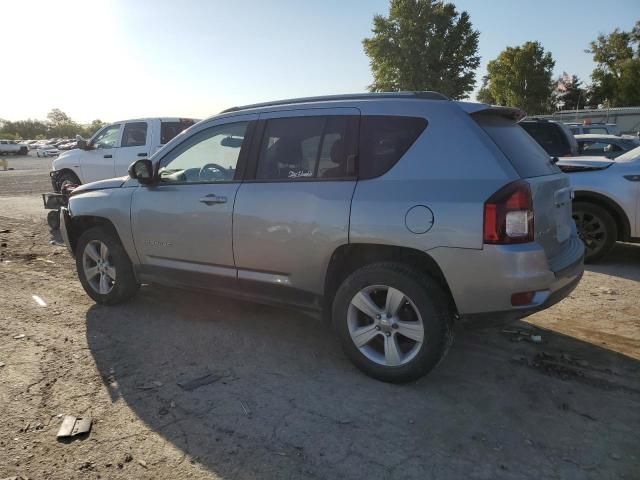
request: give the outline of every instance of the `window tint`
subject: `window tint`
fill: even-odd
[[[347,133],[353,131],[358,117],[352,116],[310,116],[306,117],[292,117],[267,120],[260,149],[256,179],[269,180],[286,179],[291,181],[314,178],[344,178],[353,176],[355,169],[355,148],[354,135]]]
[[[248,122],[242,122],[217,126],[198,133],[179,146],[163,159],[159,173],[161,181],[165,183],[195,183],[227,181],[234,180],[235,174],[240,153],[248,126]]]
[[[557,166],[551,162],[549,155],[520,125],[510,120],[494,115],[480,113],[472,116],[500,149],[511,163],[519,175],[524,178],[554,174],[560,172]]]
[[[377,177],[387,172],[404,154],[426,128],[427,122],[425,118],[394,116],[363,116],[361,120],[359,148],[359,177],[366,179]]]
[[[607,134],[609,133],[607,129],[603,127],[583,127],[584,133],[587,134]]]
[[[559,157],[571,155],[571,150],[560,126],[556,124],[548,122],[521,122],[520,124],[550,156]]]
[[[167,143],[180,133],[196,123],[195,121],[190,119],[180,119],[179,121],[171,122],[161,121],[161,144],[163,145]]]
[[[96,149],[102,149],[113,148],[117,146],[120,128],[120,124],[108,126],[101,130],[91,141],[91,145]]]
[[[125,125],[121,145],[121,147],[128,147],[143,146],[146,144],[147,130],[147,122],[131,122],[126,124]]]

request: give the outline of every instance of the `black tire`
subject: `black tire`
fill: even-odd
[[[60,211],[58,210],[52,210],[48,212],[47,217],[47,222],[49,226],[52,230],[58,230],[60,227]]]
[[[617,225],[611,214],[604,208],[598,205],[588,202],[573,202],[573,217],[580,237],[583,241],[585,245],[585,262],[590,263],[596,262],[603,258],[613,247],[618,237]]]
[[[80,185],[81,183],[77,176],[71,171],[66,171],[61,173],[57,180],[57,191],[60,192],[62,191],[62,187],[66,184]]]
[[[130,299],[137,293],[139,286],[134,273],[132,264],[118,237],[110,228],[98,226],[85,231],[78,240],[75,252],[77,270],[79,279],[87,294],[98,303],[108,305],[123,303]],[[115,267],[115,280],[111,284],[111,290],[106,293],[101,293],[92,286],[85,272],[84,259],[84,253],[87,246],[94,241],[103,242],[108,248],[109,263]]]
[[[453,341],[453,317],[448,296],[438,284],[430,276],[401,263],[387,262],[368,265],[357,270],[348,277],[339,288],[333,301],[332,322],[339,336],[344,351],[357,368],[373,378],[386,382],[401,383],[415,380],[425,375],[433,369],[446,354]],[[395,366],[384,365],[371,359],[357,347],[352,338],[349,328],[349,311],[352,300],[362,290],[376,285],[387,286],[398,290],[406,296],[403,302],[405,307],[417,310],[422,320],[424,335],[421,345],[415,344],[416,352],[406,363]],[[375,338],[364,348],[376,347],[375,342],[386,344],[384,336],[397,335],[392,329],[390,333],[379,332],[381,339]],[[375,286],[371,295],[376,295]],[[401,336],[399,341],[407,340]],[[364,315],[358,311],[357,315]]]

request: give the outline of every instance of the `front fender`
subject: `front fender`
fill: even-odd
[[[132,195],[136,188],[115,188],[104,190],[96,190],[78,194],[71,197],[68,206],[70,225],[69,237],[78,237],[88,226],[105,221],[109,222],[113,226],[133,264],[139,263],[138,257],[133,240],[130,215]]]

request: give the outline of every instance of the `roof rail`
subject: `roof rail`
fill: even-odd
[[[289,99],[232,107],[224,110],[219,113],[227,113],[255,108],[293,104],[343,100],[359,100],[389,98],[407,98],[433,100],[451,100],[441,93],[430,91],[407,92],[403,91],[401,92],[376,92],[368,93],[346,94],[320,96]]]

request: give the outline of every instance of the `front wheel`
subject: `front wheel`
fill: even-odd
[[[572,215],[577,227],[578,234],[585,245],[585,262],[596,262],[605,256],[613,247],[617,239],[617,229],[616,222],[608,211],[604,207],[587,202],[574,202]]]
[[[452,321],[453,317],[447,296],[439,285],[429,276],[403,264],[390,262],[373,264],[359,269],[349,276],[339,288],[333,303],[333,322],[339,334],[343,349],[352,362],[367,375],[382,381],[397,383],[415,380],[426,374],[435,367],[447,352],[453,338]]]
[[[139,286],[134,274],[131,262],[119,239],[111,230],[105,227],[94,227],[83,233],[78,240],[75,253],[77,270],[80,282],[88,295],[98,303],[110,305],[126,302],[137,293]]]

